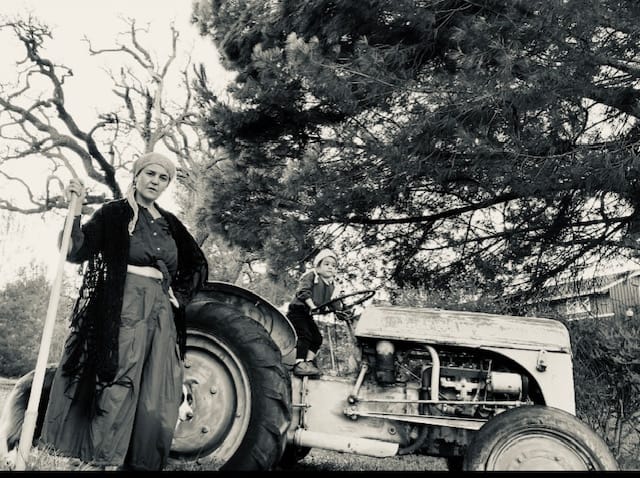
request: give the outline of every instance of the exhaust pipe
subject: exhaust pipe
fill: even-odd
[[[324,449],[347,453],[350,453],[375,457],[390,457],[396,455],[399,447],[397,443],[386,442],[378,440],[363,438],[342,436],[319,432],[314,432],[302,429],[297,429],[294,434],[294,446]]]

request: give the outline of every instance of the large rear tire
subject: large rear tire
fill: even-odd
[[[181,423],[175,431],[171,454],[172,458],[189,461],[205,459],[222,470],[271,470],[282,456],[286,443],[286,435],[291,419],[291,382],[282,362],[280,351],[264,328],[251,318],[243,315],[235,308],[215,302],[207,302],[187,310],[187,351],[185,359],[185,379],[193,378],[198,382],[194,387],[194,419]]]
[[[464,461],[464,471],[542,470],[547,471],[561,470],[592,471],[618,470],[618,464],[606,444],[592,429],[572,415],[559,409],[539,405],[518,407],[504,412],[489,420],[476,434],[468,448]]]
[[[301,447],[291,444],[287,445],[281,458],[278,464],[278,467],[283,470],[288,470],[294,467],[297,463],[305,458],[310,452],[312,448],[306,447]]]

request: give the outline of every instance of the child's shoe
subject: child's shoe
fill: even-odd
[[[303,377],[304,376],[320,376],[321,374],[320,370],[310,361],[301,361],[295,365],[293,371],[294,375]]]

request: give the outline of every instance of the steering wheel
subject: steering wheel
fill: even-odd
[[[318,306],[311,310],[311,314],[320,314],[332,312],[331,310],[320,312],[324,309],[337,302],[342,301],[345,309],[349,309],[366,301],[374,296],[376,291],[374,290],[364,290],[342,295],[332,299]]]

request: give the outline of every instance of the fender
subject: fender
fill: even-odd
[[[241,311],[245,315],[259,323],[264,327],[281,351],[282,359],[284,364],[293,364],[295,360],[295,351],[297,336],[293,326],[284,314],[275,306],[265,299],[247,289],[231,283],[216,281],[207,281],[203,287],[186,308],[187,324],[189,320],[189,316],[207,302],[214,301],[229,305]]]

